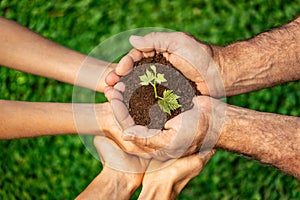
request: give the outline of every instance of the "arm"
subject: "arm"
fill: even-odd
[[[122,131],[114,117],[112,109],[109,103],[95,104],[82,104],[60,103],[51,103],[41,102],[43,103],[0,100],[0,139],[12,139],[33,137],[66,134],[83,134],[104,135],[115,141],[122,149],[133,152],[140,153],[144,152],[131,142],[125,141],[122,138]]]
[[[259,112],[233,106],[228,106],[226,119],[219,139],[216,145],[216,147],[244,154],[253,157],[261,162],[269,164],[299,179],[300,179],[300,118],[275,114]]]
[[[94,144],[96,148],[101,159],[103,165],[103,169],[101,172],[76,199],[110,199],[114,200],[121,199],[129,199],[133,193],[139,186],[141,184],[144,173],[148,165],[149,160],[143,159],[133,155],[128,154],[120,149],[120,147],[111,140],[105,137],[97,136],[94,140]]]
[[[208,152],[196,153],[190,156],[178,159],[170,160],[166,162],[162,162],[155,160],[146,160],[124,152],[112,141],[104,137],[99,137],[95,137],[94,143],[101,158],[104,167],[100,174],[92,182],[76,199],[129,199],[133,193],[141,183],[143,178],[143,187],[139,199],[175,199],[179,193],[189,181],[200,173],[208,161],[214,154],[215,150]]]
[[[160,52],[179,70],[188,78],[196,83],[198,89],[202,94],[215,97],[231,96],[264,88],[273,86],[279,84],[300,79],[300,17],[295,20],[283,26],[261,34],[249,40],[237,42],[225,47],[216,46],[200,42],[189,35],[182,33],[165,33],[159,32],[146,35],[142,37],[134,36],[130,37],[130,42],[136,49],[133,50],[120,61],[113,74],[111,72],[107,78],[108,85],[114,85],[119,79],[115,76],[122,76],[128,73],[133,67],[133,63],[156,52]]]
[[[73,105],[69,103],[47,103],[12,101],[0,100],[0,139],[11,139],[29,137],[33,137],[49,135],[66,134],[77,134],[76,122],[73,117],[73,106],[76,106],[77,110],[77,116],[87,125],[80,128],[80,133],[95,133],[98,128],[90,122],[94,113],[92,112],[95,105],[89,104],[75,104]],[[97,104],[99,116],[103,115],[104,116],[108,114],[108,109],[107,104]],[[98,130],[101,131],[101,126]]]
[[[114,64],[109,67],[109,63],[89,57],[72,50],[68,49],[53,42],[16,23],[16,22],[0,17],[0,65],[21,71],[58,80],[66,83],[75,84],[101,92],[103,92],[105,84],[104,78],[98,83],[94,81],[90,81],[95,74],[102,75],[102,77],[114,68]],[[87,77],[84,81],[76,80],[79,72],[83,73],[81,68],[84,61],[85,63],[85,71]]]
[[[178,153],[184,146],[185,148],[181,155],[190,155],[199,150],[210,150],[212,147],[219,148],[247,155],[254,158],[263,163],[269,164],[297,178],[300,178],[300,118],[275,114],[259,112],[228,105],[222,102],[206,96],[199,96],[193,100],[194,108],[181,114],[181,119],[177,116],[167,122],[165,126],[166,130],[152,134],[151,130],[135,126],[125,129],[123,138],[128,141],[132,141],[141,148],[151,148],[170,157],[174,155],[178,157]]]
[[[260,34],[249,40],[236,42],[223,48],[216,48],[215,52],[221,71],[224,82],[226,93],[229,96],[240,94],[272,86],[291,81],[300,80],[300,16],[297,19],[281,27]]]
[[[95,200],[99,199],[104,199],[121,200],[130,199],[130,197],[137,188],[140,185],[137,185],[133,184],[133,180],[128,177],[123,173],[119,171],[104,167],[100,174],[92,181],[84,191],[77,196],[76,200],[84,200],[84,199],[88,200],[92,199]]]

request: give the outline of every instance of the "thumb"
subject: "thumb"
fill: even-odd
[[[157,150],[165,148],[169,145],[175,137],[177,132],[173,130],[167,130],[151,129],[147,129],[149,128],[143,126],[135,125],[124,130],[123,137],[124,140],[133,142],[137,145],[143,147],[151,148],[155,150]]]
[[[144,37],[140,36],[133,35],[131,36],[130,36],[129,40],[132,45],[132,46],[141,51],[151,51],[155,49],[154,47],[153,40],[148,38],[148,41],[145,35]]]
[[[137,49],[144,52],[147,52],[155,50],[159,52],[164,52],[168,51],[171,43],[170,42],[170,37],[172,41],[172,33],[162,32],[152,32],[142,37],[140,36],[136,36],[134,35],[129,38],[130,43]]]

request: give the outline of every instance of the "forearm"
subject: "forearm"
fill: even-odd
[[[279,169],[300,179],[300,118],[275,114],[259,112],[232,106],[228,106],[226,119],[219,140],[216,145],[219,148],[225,149],[250,156],[264,163],[270,164]]]
[[[122,172],[115,171],[110,169],[108,171],[105,167],[102,172],[91,182],[88,186],[76,199],[78,200],[85,199],[89,200],[90,199],[104,199],[121,200],[130,199],[131,196],[136,189],[137,189],[138,185],[134,184],[132,180],[126,178]]]
[[[102,92],[104,88],[104,77],[114,66],[113,64],[109,69],[108,67],[109,63],[89,57],[86,61],[87,56],[72,50],[66,48],[49,40],[18,24],[10,20],[0,17],[0,25],[1,29],[0,34],[0,65],[12,68],[20,71],[55,79],[64,82],[78,85]],[[103,79],[98,83],[98,78],[102,75]],[[84,69],[81,65],[85,62]],[[80,80],[78,80],[78,75],[80,73]],[[97,75],[98,77],[92,78]]]
[[[96,123],[91,123],[95,117],[95,106],[98,108],[97,111],[100,115],[107,116],[106,104],[82,104],[60,103],[45,103],[31,102],[9,101],[2,100],[0,103],[0,139],[11,139],[33,137],[49,135],[68,134],[77,134],[78,130],[82,134],[99,134],[103,129]],[[81,120],[80,123],[83,126],[77,127],[76,124],[77,120]],[[76,108],[74,111],[74,105]]]
[[[277,85],[283,83],[300,79],[300,18],[297,19],[281,27],[260,34],[250,40],[237,42],[222,48],[216,48],[215,53],[215,57],[221,68],[220,70],[222,75],[227,96],[235,95]]]

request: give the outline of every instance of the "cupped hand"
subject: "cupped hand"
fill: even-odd
[[[118,200],[123,199],[129,199],[135,190],[141,185],[144,173],[150,161],[146,159],[140,158],[136,156],[128,154],[121,150],[116,143],[106,137],[102,136],[96,136],[94,139],[94,144],[97,150],[103,164],[103,168],[101,172],[88,186],[76,199],[114,199]]]
[[[137,154],[143,157],[148,159],[152,156],[146,152],[148,152],[154,151],[152,149],[144,147],[145,148],[141,148],[133,142],[131,141],[126,141],[122,138],[123,134],[122,132],[123,132],[122,128],[115,117],[112,106],[107,102],[108,103],[97,104],[95,108],[95,112],[97,121],[97,127],[94,128],[96,131],[92,131],[90,132],[96,135],[104,135],[115,142],[123,151],[132,153]],[[132,122],[124,122],[129,125]]]
[[[123,102],[122,94],[125,90],[124,84],[120,82],[113,87],[106,88],[105,94],[112,106],[112,108],[118,122],[123,130],[123,139],[127,141],[131,141],[154,158],[163,161],[172,158],[177,158],[195,153],[199,150],[210,150],[213,148],[217,141],[221,132],[222,125],[224,121],[225,115],[226,104],[223,103],[206,96],[202,96],[194,97],[193,100],[194,105],[192,109],[184,112],[165,123],[164,130],[153,129],[149,129],[145,126],[136,125]]]
[[[142,183],[143,187],[139,197],[139,199],[147,200],[148,199],[166,199],[164,200],[176,199],[176,198],[180,192],[190,180],[199,174],[209,160],[214,154],[216,150],[211,150],[198,153],[185,157],[178,159],[173,159],[166,162],[161,162],[156,160],[152,160],[149,165],[143,179]]]
[[[169,61],[180,71],[188,78],[196,83],[198,89],[202,94],[217,97],[221,97],[225,96],[225,91],[222,79],[223,69],[221,69],[219,54],[221,47],[206,44],[199,41],[192,36],[188,34],[180,32],[154,32],[142,37],[138,36],[130,36],[130,42],[135,49],[131,50],[128,54],[121,59],[115,70],[108,75],[106,79],[107,84],[111,86],[118,82],[120,76],[123,76],[129,73],[133,67],[133,63],[145,57],[151,57],[157,52],[162,53],[167,60]]]
[[[121,173],[125,175],[135,176],[138,180],[137,182],[141,181],[144,173],[146,170],[151,159],[147,159],[141,158],[135,155],[129,154],[125,152],[113,141],[105,137],[101,136],[96,136],[94,139],[94,144],[97,150],[104,168],[110,168],[110,170],[115,171]]]

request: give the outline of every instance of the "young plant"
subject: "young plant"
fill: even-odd
[[[163,97],[158,96],[156,84],[161,84],[162,82],[166,82],[168,81],[164,78],[164,74],[158,73],[157,74],[155,65],[150,65],[152,72],[151,72],[147,69],[145,74],[139,77],[141,81],[140,84],[144,86],[146,86],[150,84],[153,87],[154,91],[155,99],[158,99],[158,104],[162,110],[170,115],[171,115],[171,111],[181,107],[177,100],[177,99],[181,97],[173,93],[173,90],[164,90],[163,95]]]

